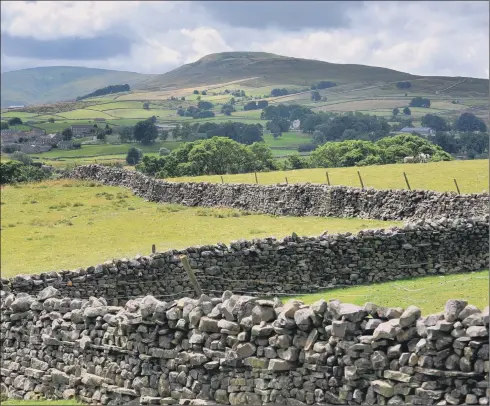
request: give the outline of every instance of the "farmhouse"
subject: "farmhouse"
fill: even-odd
[[[90,133],[93,129],[93,126],[91,125],[72,125],[71,128],[72,132],[74,137],[82,137],[82,136],[90,134]]]
[[[40,137],[40,144],[43,145],[56,145],[62,138],[60,133],[53,133]]]
[[[435,131],[431,128],[427,127],[404,127],[398,132],[401,133],[416,133],[423,136],[433,136],[435,135]]]

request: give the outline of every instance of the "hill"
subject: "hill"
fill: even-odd
[[[488,96],[489,91],[488,80],[484,79],[453,77],[424,77],[385,68],[354,64],[339,64],[307,59],[295,58],[260,52],[226,52],[208,55],[193,63],[187,64],[164,74],[155,76],[138,84],[136,88],[149,91],[184,88],[222,83],[252,78],[240,84],[256,87],[274,85],[289,85],[309,87],[312,83],[322,80],[334,81],[337,85],[351,85],[355,84],[359,86],[381,85],[406,80],[423,82],[425,87],[432,84],[438,91],[450,94],[464,96],[471,92],[473,96]]]
[[[58,101],[72,100],[79,96],[89,93],[99,88],[117,84],[126,83],[132,86],[153,76],[139,73],[79,67],[40,67],[1,73],[1,107],[7,107],[11,105],[40,104],[50,103]]]

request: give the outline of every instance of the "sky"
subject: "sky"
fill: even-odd
[[[383,1],[349,2],[287,1],[147,1],[55,1],[1,1],[1,72],[43,66],[79,66],[130,71],[144,73],[163,73],[212,53],[228,51],[259,51],[294,57],[313,59],[336,63],[351,63],[384,67],[419,75],[458,76],[489,78],[489,1]]]

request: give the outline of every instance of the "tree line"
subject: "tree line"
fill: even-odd
[[[82,100],[88,98],[106,95],[116,93],[130,91],[130,86],[127,84],[122,84],[120,85],[110,85],[106,87],[99,89],[96,90],[90,93],[76,98],[77,101]]]
[[[160,157],[144,156],[142,152],[136,148],[132,148],[128,153],[127,162],[131,164],[137,163],[136,169],[145,174],[161,178],[187,176],[212,175],[243,173],[258,171],[283,170],[287,169],[345,167],[396,163],[403,162],[404,157],[417,155],[421,153],[430,154],[432,161],[446,161],[452,159],[451,155],[444,151],[440,147],[421,137],[408,134],[403,134],[384,138],[377,141],[352,140],[328,142],[313,151],[310,157],[301,157],[297,155],[290,155],[284,162],[274,159],[270,148],[263,142],[255,142],[249,145],[244,145],[227,137],[215,136],[209,139],[187,142],[181,147],[172,151],[166,151]]]

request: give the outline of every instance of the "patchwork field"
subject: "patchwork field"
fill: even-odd
[[[284,183],[286,176],[289,183],[327,183],[326,172],[328,172],[331,184],[360,187],[359,177],[357,171],[360,171],[365,187],[380,189],[407,189],[403,175],[404,171],[407,175],[412,189],[427,189],[441,192],[456,191],[453,179],[456,177],[461,193],[480,193],[488,190],[489,181],[488,160],[471,160],[466,161],[435,162],[423,164],[397,164],[361,167],[304,169],[288,171],[265,172],[257,174],[260,184],[269,184]],[[226,183],[255,183],[255,177],[253,173],[222,176]],[[214,176],[186,177],[167,179],[171,181],[184,181],[221,183],[221,176]]]
[[[1,210],[2,275],[6,277],[19,274],[68,269],[100,263],[110,258],[129,257],[139,254],[146,255],[151,251],[152,243],[160,250],[184,248],[189,246],[216,243],[220,241],[225,243],[242,238],[247,239],[274,236],[280,238],[295,232],[299,235],[317,235],[327,230],[331,233],[362,230],[368,228],[381,228],[400,223],[369,220],[304,217],[281,217],[252,214],[232,209],[194,208],[177,205],[165,205],[146,202],[122,188],[101,186],[92,182],[79,182],[66,180],[2,187]]]

